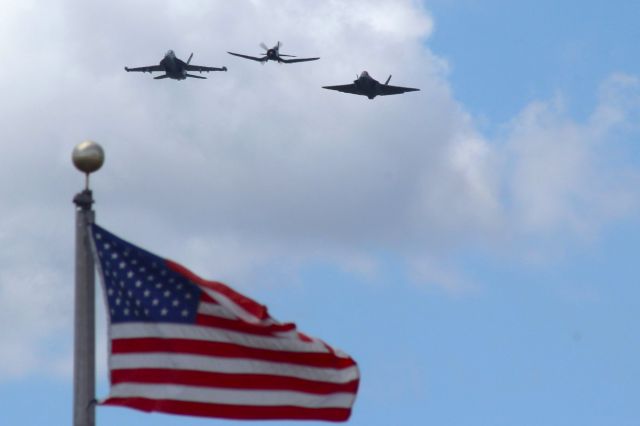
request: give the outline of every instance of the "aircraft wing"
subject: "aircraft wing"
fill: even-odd
[[[379,87],[379,95],[382,96],[400,94],[407,92],[415,91],[419,91],[421,89],[413,88],[409,88],[405,87],[395,86],[380,84]]]
[[[260,62],[264,62],[268,59],[267,58],[266,56],[260,58],[246,55],[230,52],[226,52],[232,55]]]
[[[301,62],[312,61],[320,59],[319,57],[311,58],[307,58],[287,59],[283,59],[281,54],[279,61],[285,63],[294,63]]]
[[[358,95],[362,95],[362,94],[358,89],[355,84],[349,84],[345,85],[325,86],[322,87],[330,90],[334,90],[346,93],[354,94]]]
[[[227,71],[227,68],[223,66],[223,67],[219,68],[215,67],[211,67],[195,65],[185,64],[185,69],[188,71],[208,72],[213,71]]]
[[[125,70],[128,72],[150,72],[148,73],[157,72],[164,72],[165,70],[162,66],[158,65],[154,65],[150,66],[146,66],[133,68],[129,68],[125,66]]]
[[[207,77],[191,74],[188,74],[187,72],[186,77],[188,77],[200,79],[207,79]]]

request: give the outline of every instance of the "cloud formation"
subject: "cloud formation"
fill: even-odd
[[[637,208],[636,171],[620,166],[610,154],[608,140],[625,129],[638,108],[638,82],[634,77],[615,75],[604,85],[599,103],[585,124],[574,120],[558,100],[536,102],[525,107],[506,127],[504,140],[488,140],[454,96],[447,80],[447,64],[428,49],[428,39],[435,25],[427,10],[413,1],[344,2],[336,1],[235,2],[185,1],[87,3],[71,0],[51,4],[35,1],[8,3],[0,20],[2,46],[19,66],[0,69],[0,88],[6,99],[0,106],[4,136],[0,152],[0,178],[9,184],[0,187],[0,239],[3,249],[0,279],[0,320],[17,326],[1,330],[6,349],[0,354],[1,378],[36,372],[57,370],[60,362],[46,346],[52,336],[69,338],[72,288],[73,193],[81,189],[81,178],[70,166],[72,146],[88,137],[99,141],[106,149],[106,165],[93,179],[98,221],[113,231],[161,254],[186,264],[202,275],[226,280],[243,289],[256,284],[256,272],[278,263],[284,275],[317,258],[357,273],[375,274],[379,253],[393,253],[404,261],[415,280],[458,292],[471,286],[446,256],[469,243],[491,246],[532,235],[568,230],[571,235],[587,233]],[[155,81],[148,75],[126,74],[122,67],[156,64],[168,48],[184,58],[194,51],[193,63],[229,67],[229,73],[212,73],[206,81]],[[321,85],[349,83],[364,68],[381,81],[393,73],[392,83],[421,88],[421,92],[373,100],[321,90]],[[270,45],[282,40],[284,53],[322,56],[318,63],[263,66],[226,55],[227,50],[258,54],[260,41]]]
[[[584,123],[578,122],[570,117],[560,97],[548,102],[536,102],[529,105],[510,123],[510,129],[505,156],[510,163],[510,172],[507,176],[508,192],[511,196],[512,217],[520,231],[527,233],[553,233],[558,232],[587,236],[609,221],[627,215],[638,208],[638,173],[616,157],[620,155],[620,146],[616,144],[616,136],[633,122],[630,115],[637,115],[640,98],[638,78],[614,73],[601,87],[598,105]]]

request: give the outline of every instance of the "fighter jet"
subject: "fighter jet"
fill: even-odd
[[[282,45],[280,41],[278,41],[275,47],[269,48],[263,43],[259,44],[266,52],[263,56],[257,57],[231,52],[226,52],[232,55],[264,63],[270,60],[275,61],[279,63],[291,63],[311,61],[320,59],[319,57],[309,58],[285,59],[283,57],[291,57],[295,58],[295,55],[280,54],[279,49]]]
[[[165,74],[153,78],[156,79],[162,79],[169,78],[177,80],[183,80],[189,77],[193,78],[206,79],[206,77],[190,74],[187,72],[192,71],[204,72],[217,71],[227,71],[226,67],[219,68],[195,65],[190,65],[190,62],[193,56],[192,52],[186,63],[176,57],[173,50],[169,50],[165,55],[158,65],[147,66],[134,68],[125,67],[126,72],[165,72]]]
[[[383,85],[382,84],[370,76],[367,71],[363,71],[352,84],[331,86],[323,86],[323,88],[353,94],[366,96],[370,99],[374,99],[378,95],[382,96],[400,94],[412,91],[418,91],[421,89],[395,86],[392,86],[388,84],[391,78],[391,74]]]

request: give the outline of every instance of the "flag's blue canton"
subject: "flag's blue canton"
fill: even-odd
[[[110,318],[112,323],[125,322],[159,322],[194,323],[201,290],[179,274],[168,269],[163,259],[123,240],[94,224],[92,227],[93,237],[103,274]]]

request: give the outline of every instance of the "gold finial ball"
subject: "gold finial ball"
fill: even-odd
[[[93,141],[88,140],[82,142],[75,147],[72,154],[72,159],[76,168],[81,171],[88,174],[96,171],[100,169],[104,162],[104,152],[101,146],[97,143]]]

